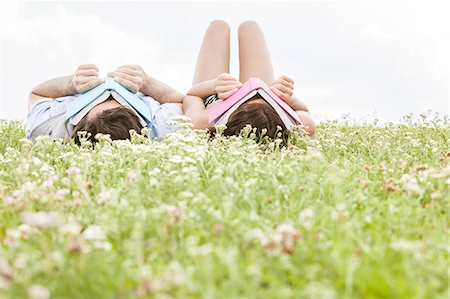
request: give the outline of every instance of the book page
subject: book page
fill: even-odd
[[[279,115],[287,129],[290,130],[294,125],[295,127],[296,123],[289,114],[284,111],[280,106],[280,105],[273,100],[271,96],[266,93],[264,89],[258,89],[258,93],[265,101],[269,103],[276,112]]]

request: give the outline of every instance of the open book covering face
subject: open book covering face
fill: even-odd
[[[297,124],[295,120],[280,107],[263,89],[258,89],[252,91],[246,96],[240,100],[235,104],[228,110],[215,122],[215,126],[223,125],[227,124],[230,117],[240,106],[249,101],[253,100],[255,96],[259,95],[261,99],[265,100],[275,111],[280,117],[287,129],[289,130]]]
[[[238,91],[231,96],[209,110],[209,122],[214,125],[226,125],[230,116],[238,107],[258,94],[272,107],[281,118],[287,129],[290,129],[294,126],[302,123],[298,116],[293,109],[275,94],[267,85],[267,84],[260,79],[255,77],[256,78],[251,78],[240,87]]]
[[[85,107],[73,117],[70,120],[70,124],[75,126],[96,106],[106,101],[111,100],[115,100],[121,105],[129,109],[134,112],[134,113],[138,118],[140,123],[143,127],[147,127],[147,123],[137,111],[130,105],[116,92],[107,90],[96,99],[89,104]]]
[[[122,105],[130,108],[135,112],[143,126],[152,120],[150,109],[137,95],[131,92],[108,76],[106,79],[105,77],[105,82],[94,88],[80,95],[73,101],[66,106],[66,120],[70,120],[70,124],[78,124],[82,117],[86,115],[92,108],[108,99],[111,96]]]

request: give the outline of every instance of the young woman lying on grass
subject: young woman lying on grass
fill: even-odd
[[[300,118],[310,136],[315,136],[315,125],[305,104],[293,95],[294,81],[285,75],[275,80],[271,59],[262,31],[257,23],[253,21],[247,21],[241,24],[238,29],[239,43],[239,56],[240,72],[239,81],[229,73],[230,53],[230,29],[227,23],[218,19],[211,23],[206,31],[200,51],[193,81],[193,86],[189,91],[183,102],[183,113],[190,118],[195,130],[208,128],[213,134],[216,129],[209,124],[208,115],[209,110],[237,91],[239,87],[251,77],[259,77],[270,87],[272,91],[288,104]],[[258,95],[243,104],[230,115],[223,135],[239,135],[242,129],[248,124],[257,129],[257,133],[261,134],[263,129],[267,130],[266,135],[273,139],[281,127],[281,135],[284,140],[287,135],[287,129],[280,117],[270,105]]]

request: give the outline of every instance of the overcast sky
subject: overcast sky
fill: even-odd
[[[295,92],[308,106],[317,120],[337,118],[348,112],[358,119],[376,117],[383,121],[398,122],[403,115],[413,113],[417,115],[430,109],[443,115],[449,115],[449,17],[450,5],[446,1],[433,3],[404,1],[376,2],[339,1],[271,2],[186,2],[25,2],[0,4],[1,67],[0,90],[1,98],[0,117],[8,119],[26,119],[28,93],[36,85],[50,78],[72,74],[79,64],[94,63],[100,68],[101,76],[123,64],[140,64],[150,74],[184,93],[189,89],[202,36],[209,22],[217,18],[227,20],[232,28],[232,74],[238,76],[236,30],[241,21],[252,19],[259,22],[266,36],[277,77],[285,73],[296,80]]]

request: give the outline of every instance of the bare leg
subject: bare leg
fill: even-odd
[[[239,42],[239,52],[240,74],[240,82],[246,82],[251,77],[258,77],[263,80],[266,84],[270,85],[274,80],[274,74],[271,59],[263,33],[258,24],[254,21],[246,21],[240,25],[238,30]]]
[[[193,80],[193,86],[201,82],[213,79],[222,73],[229,72],[230,52],[230,30],[229,25],[224,21],[220,20],[216,20],[211,22],[204,36],[201,48],[199,54]]]

